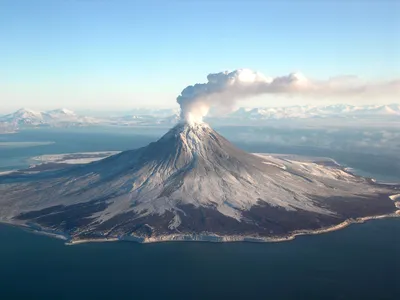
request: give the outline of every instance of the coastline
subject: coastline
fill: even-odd
[[[87,243],[120,242],[124,241],[145,244],[168,242],[200,242],[223,243],[241,242],[262,243],[271,243],[291,241],[295,239],[298,236],[302,236],[322,234],[340,230],[345,228],[353,224],[361,224],[371,220],[389,218],[400,218],[400,210],[398,210],[393,213],[382,215],[369,216],[353,219],[348,219],[340,223],[335,225],[314,230],[298,230],[286,235],[269,237],[233,235],[219,235],[210,233],[194,234],[178,234],[162,235],[154,237],[126,236],[85,239],[75,239],[64,232],[56,231],[42,227],[38,225],[19,222],[14,222],[0,221],[1,224],[17,227],[35,234],[43,235],[65,241],[65,245],[69,246]]]
[[[242,235],[220,235],[209,232],[204,232],[197,234],[171,234],[148,237],[129,235],[93,238],[86,238],[74,237],[65,232],[44,227],[36,223],[12,220],[8,219],[4,220],[0,220],[0,224],[8,225],[21,228],[30,232],[55,238],[60,239],[65,241],[65,245],[73,245],[87,243],[95,243],[110,242],[127,241],[145,244],[152,243],[181,241],[179,242],[256,242],[260,243],[271,242],[282,242],[294,240],[297,236],[322,234],[339,230],[347,227],[352,224],[356,224],[363,223],[370,220],[388,218],[393,218],[400,217],[400,194],[392,194],[387,196],[394,204],[394,211],[388,214],[367,216],[347,219],[338,224],[311,230],[305,229],[296,230],[287,234],[274,236]]]
[[[376,219],[391,218],[400,217],[400,196],[399,192],[400,186],[394,188],[397,193],[386,195],[393,202],[395,210],[388,214],[367,216],[347,219],[340,223],[326,227],[315,229],[299,229],[283,235],[272,236],[244,235],[220,235],[210,232],[203,232],[196,234],[171,234],[147,237],[128,235],[92,238],[81,238],[78,236],[74,237],[64,232],[44,227],[34,223],[5,219],[7,220],[0,220],[0,224],[4,224],[21,228],[33,233],[48,236],[54,238],[60,239],[65,241],[65,245],[73,245],[87,243],[95,243],[110,242],[127,241],[145,244],[152,243],[181,241],[179,242],[211,242],[215,243],[222,242],[255,242],[259,243],[272,242],[282,242],[294,240],[297,236],[322,234],[342,229],[347,227],[352,224],[357,224]],[[384,183],[380,183],[376,180],[372,178],[366,178],[371,181],[370,183],[374,185],[387,185]],[[14,171],[8,171],[4,172],[0,172],[0,175],[8,172],[12,173]]]
[[[0,224],[18,228],[29,232],[35,234],[47,236],[53,238],[59,239],[67,242],[72,239],[69,235],[63,232],[51,230],[52,229],[47,229],[38,225],[20,222],[12,222],[8,221],[0,220]]]
[[[254,242],[263,243],[278,242],[293,241],[297,236],[308,235],[314,235],[332,232],[345,228],[353,224],[361,224],[371,220],[389,218],[400,218],[400,209],[395,212],[390,214],[382,215],[370,216],[354,219],[348,219],[336,225],[331,226],[314,230],[301,230],[295,231],[287,235],[271,237],[247,236],[238,235],[226,236],[218,235],[210,233],[199,234],[194,235],[188,234],[179,234],[163,235],[155,237],[146,238],[135,236],[125,236],[108,238],[90,239],[71,239],[66,242],[66,245],[73,245],[96,242],[108,242],[125,241],[136,242],[144,244],[167,242],[209,242],[216,243],[223,242],[221,243],[230,242]]]

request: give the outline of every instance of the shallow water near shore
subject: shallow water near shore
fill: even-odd
[[[299,237],[292,241],[283,243],[219,243],[179,242],[148,244],[128,242],[93,243],[65,246],[64,241],[34,234],[16,227],[0,225],[0,275],[1,295],[3,299],[113,299],[156,299],[170,297],[193,299],[242,298],[247,297],[281,299],[397,299],[400,288],[398,284],[400,265],[400,218],[369,221],[363,224],[356,224],[342,230],[320,235]]]

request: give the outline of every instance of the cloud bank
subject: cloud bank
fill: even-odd
[[[186,87],[176,99],[181,108],[181,120],[191,123],[197,123],[202,122],[203,117],[207,115],[211,107],[215,107],[228,111],[234,108],[238,100],[242,100],[264,94],[303,95],[313,97],[336,97],[357,95],[360,96],[378,96],[382,94],[400,95],[400,80],[394,80],[389,82],[371,83],[363,82],[355,76],[347,76],[335,77],[325,81],[312,80],[299,73],[292,73],[285,76],[273,77],[269,77],[249,69],[240,69],[230,72],[227,71],[218,73],[208,74],[206,83],[197,84]]]

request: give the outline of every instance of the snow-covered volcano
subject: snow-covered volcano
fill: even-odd
[[[180,123],[157,141],[139,149],[127,151],[90,164],[34,174],[12,174],[0,176],[0,220],[7,222],[27,222],[67,233],[76,239],[91,238],[139,237],[146,240],[168,239],[180,236],[202,236],[206,235],[267,237],[287,235],[298,230],[313,230],[338,224],[350,218],[392,213],[397,209],[389,196],[395,193],[396,186],[378,185],[367,179],[352,175],[336,164],[327,165],[247,153],[237,148],[206,124],[192,124]]]

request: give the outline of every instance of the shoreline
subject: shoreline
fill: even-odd
[[[166,242],[210,242],[214,243],[237,242],[256,242],[263,243],[293,241],[297,236],[308,235],[314,235],[332,232],[345,228],[353,224],[359,224],[370,220],[388,218],[393,218],[400,217],[400,193],[388,194],[387,197],[394,203],[394,209],[390,214],[377,215],[354,218],[347,219],[337,224],[317,229],[299,229],[286,234],[274,236],[242,235],[223,235],[207,232],[188,234],[171,234],[148,237],[129,235],[113,236],[109,237],[87,238],[73,237],[67,233],[60,231],[44,227],[38,224],[33,223],[6,219],[7,220],[0,220],[0,224],[4,224],[21,228],[33,233],[64,240],[66,245],[73,245],[87,243],[94,243],[111,242],[126,241],[135,242],[143,244]],[[377,182],[374,178],[369,178],[371,184],[382,185],[387,185]],[[394,189],[399,190],[400,186]]]
[[[226,236],[206,233],[200,234],[177,234],[163,235],[155,237],[146,238],[135,236],[126,236],[105,238],[93,239],[76,239],[78,240],[71,239],[65,243],[68,245],[73,245],[96,242],[109,242],[124,241],[135,242],[145,244],[167,242],[210,242],[215,243],[238,242],[248,242],[269,243],[290,241],[294,240],[297,236],[302,236],[322,234],[340,230],[345,228],[353,224],[361,224],[371,220],[390,218],[400,218],[400,210],[393,213],[384,215],[369,216],[355,219],[349,219],[333,226],[312,230],[299,230],[283,236],[269,237],[250,236],[232,235],[233,236],[225,235]]]
[[[52,229],[47,229],[38,225],[34,224],[30,224],[21,222],[12,222],[8,221],[0,220],[0,224],[1,224],[21,229],[29,232],[34,234],[47,236],[53,238],[63,240],[67,242],[72,239],[71,238],[68,234],[67,234],[63,232],[51,230]]]
[[[266,237],[237,235],[219,235],[210,233],[194,234],[178,234],[162,235],[155,237],[126,236],[97,238],[89,239],[75,239],[67,234],[66,233],[45,228],[35,224],[1,221],[0,219],[0,224],[16,227],[33,233],[50,237],[65,241],[65,245],[69,246],[87,243],[120,242],[135,242],[141,244],[148,244],[166,242],[200,242],[223,243],[243,242],[258,243],[272,243],[292,241],[298,236],[306,236],[322,234],[337,231],[345,228],[353,224],[361,224],[372,220],[390,218],[400,218],[400,210],[398,210],[393,213],[383,215],[369,216],[353,219],[348,219],[338,224],[331,226],[313,230],[297,230],[287,235]]]
[[[359,224],[370,220],[388,218],[393,218],[400,217],[400,193],[386,195],[394,205],[394,210],[388,214],[367,216],[363,217],[347,219],[337,224],[317,229],[299,229],[286,234],[274,236],[260,236],[256,234],[252,235],[223,235],[207,232],[188,234],[171,234],[148,237],[129,235],[113,236],[109,237],[87,238],[74,237],[67,233],[42,226],[34,223],[7,219],[3,220],[0,219],[0,224],[8,225],[21,228],[32,233],[59,239],[65,241],[65,245],[73,245],[87,243],[94,243],[111,242],[126,241],[144,244],[166,242],[210,242],[214,243],[237,242],[256,242],[261,243],[293,241],[297,236],[308,235],[314,235],[332,232],[345,228],[353,224]],[[371,184],[378,184],[374,179]]]
[[[313,230],[302,229],[294,231],[286,235],[269,237],[237,235],[219,235],[207,232],[196,234],[176,234],[162,235],[155,237],[126,236],[92,239],[69,239],[66,243],[66,245],[72,245],[95,242],[104,242],[127,241],[135,242],[143,244],[165,242],[173,242],[177,241],[186,242],[256,242],[264,243],[271,242],[279,242],[292,241],[298,236],[314,235],[332,232],[343,229],[353,224],[361,224],[371,220],[389,218],[400,218],[400,194],[393,194],[388,196],[391,201],[392,199],[394,206],[398,209],[389,214],[368,216],[348,219],[338,224]]]

